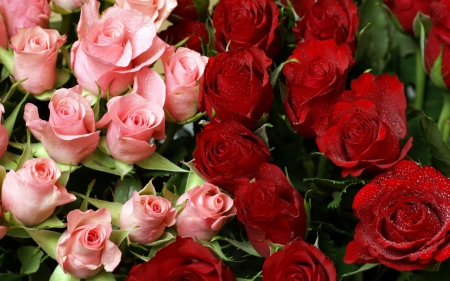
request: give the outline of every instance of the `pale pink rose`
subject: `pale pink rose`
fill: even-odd
[[[9,137],[8,136],[8,132],[6,128],[2,125],[0,123],[0,158],[2,158],[5,153],[7,149]],[[3,104],[0,103],[0,121],[1,123],[2,115],[5,112]]]
[[[76,200],[75,196],[67,192],[66,188],[62,186],[57,182],[61,174],[60,170],[52,159],[46,158],[35,158],[25,162],[22,168],[17,171],[11,170],[7,173],[2,185],[2,205],[4,210],[13,214],[16,219],[26,226],[30,226],[38,224],[44,221],[53,214],[56,207]]]
[[[119,225],[121,229],[131,229],[137,226],[139,227],[134,229],[129,234],[130,241],[141,244],[148,244],[158,239],[163,234],[166,227],[169,227],[175,224],[176,210],[171,207],[170,201],[160,196],[148,195],[139,195],[135,190],[133,193],[133,197],[124,204],[121,210],[119,221]]]
[[[49,103],[50,115],[48,122],[39,118],[38,108],[34,104],[28,103],[25,107],[24,118],[27,126],[35,137],[41,142],[51,158],[60,163],[76,165],[81,162],[91,154],[96,148],[100,139],[100,131],[95,131],[95,121],[93,111],[86,99],[81,95],[82,89],[79,85],[69,89],[58,89],[53,95]]]
[[[226,194],[221,192],[217,186],[205,182],[203,185],[194,187],[194,188],[181,195],[177,201],[177,205],[181,204],[187,200],[187,202],[183,209],[179,212],[176,218],[176,227],[179,236],[196,238],[204,241],[208,241],[218,233],[228,220],[230,218],[236,214],[236,209],[231,198]]]
[[[121,259],[121,252],[117,246],[109,240],[112,231],[111,220],[111,215],[107,209],[103,208],[96,211],[90,210],[83,212],[77,209],[70,212],[67,217],[67,230],[61,236],[57,244],[56,253],[56,259],[58,263],[62,268],[64,272],[69,274],[75,278],[84,279],[92,277],[104,268],[108,272],[112,272],[117,266]]]
[[[177,0],[116,0],[118,7],[125,9],[130,9],[139,11],[144,14],[150,17],[154,22],[156,29],[159,29],[162,24],[167,18],[172,11],[174,10],[177,5]]]
[[[0,0],[0,5],[3,4],[4,11],[3,15],[5,19],[8,35],[9,39],[16,34],[17,29],[31,27],[35,26],[39,26],[43,28],[48,28],[49,24],[49,19],[51,11],[47,0]]]
[[[20,80],[24,78],[29,78],[21,83],[21,87],[33,94],[39,94],[48,89],[52,89],[56,79],[56,65],[58,50],[66,41],[66,35],[61,36],[57,30],[42,29],[40,26],[33,26],[35,27],[19,29],[16,35],[11,38],[11,47],[14,51],[14,58],[13,75],[16,81]]]
[[[5,226],[0,225],[0,240],[5,236],[8,230],[9,229]],[[2,208],[0,208],[0,219],[1,219],[3,215],[2,210]]]
[[[197,52],[183,47],[178,48],[175,53],[175,47],[169,47],[161,58],[164,69],[166,89],[166,97],[165,108],[174,120],[179,121],[183,121],[195,115],[198,110],[198,106],[199,86],[202,82],[204,69],[208,61],[208,57],[202,56]]]
[[[112,157],[129,164],[134,164],[148,157],[154,152],[156,148],[155,144],[150,143],[151,138],[162,140],[165,136],[165,121],[164,112],[161,106],[151,101],[148,101],[136,93],[131,93],[124,96],[115,97],[108,101],[107,105],[108,111],[96,125],[99,128],[107,127],[106,138],[108,148]]]
[[[113,97],[125,92],[133,83],[134,76],[142,69],[151,65],[162,55],[167,45],[164,41],[157,37],[155,25],[150,18],[135,10],[125,10],[114,6],[106,10],[100,18],[98,11],[99,3],[94,0],[88,0],[82,7],[78,29],[79,40],[75,42],[71,50],[71,60],[72,68],[76,74],[78,83],[85,89],[92,93],[97,95],[100,87],[102,97],[106,97],[107,91]]]
[[[72,12],[80,8],[86,0],[52,0],[54,4],[55,4],[60,7],[69,12]]]
[[[7,37],[5,22],[0,9],[0,47],[7,49],[8,47],[8,35]]]

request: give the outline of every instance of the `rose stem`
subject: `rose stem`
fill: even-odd
[[[422,55],[420,47],[416,47],[416,53],[415,57],[416,61],[416,76],[415,93],[414,108],[418,110],[422,110],[423,106],[424,97],[425,83],[426,74],[423,67],[422,59]]]
[[[173,139],[178,128],[178,124],[176,123],[168,123],[167,127],[166,128],[166,137],[163,144],[161,145],[157,151],[159,154],[163,155],[164,153],[170,145],[173,140]]]
[[[317,178],[324,178],[326,175],[328,164],[328,158],[323,155],[320,155],[319,164],[318,162]]]
[[[440,131],[442,135],[443,140],[447,145],[449,135],[450,133],[450,125],[449,121],[450,117],[450,92],[444,90],[443,95],[443,102],[444,102],[439,119],[437,124]]]
[[[68,38],[71,26],[72,22],[71,24],[72,13],[68,14],[62,15],[61,30],[61,34],[65,34]]]

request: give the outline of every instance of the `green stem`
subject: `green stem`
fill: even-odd
[[[416,71],[416,78],[415,93],[414,108],[418,110],[422,110],[423,106],[425,89],[425,82],[426,74],[423,67],[422,59],[422,55],[420,47],[416,47],[416,63],[415,67]]]
[[[163,144],[161,145],[157,151],[159,154],[163,155],[172,142],[176,132],[179,126],[177,123],[168,123],[168,125],[166,129],[166,137]]]
[[[319,161],[317,172],[317,178],[324,178],[326,175],[328,165],[329,161],[328,158],[323,155],[321,155]]]
[[[72,13],[68,14],[62,15],[61,30],[61,34],[65,34],[68,38],[69,36],[70,29],[71,27],[71,23]]]
[[[447,144],[450,133],[450,92],[445,91],[443,94],[443,105],[439,119],[437,124],[440,131],[442,135],[443,141]]]

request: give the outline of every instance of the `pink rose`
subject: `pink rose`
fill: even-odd
[[[66,35],[61,36],[57,30],[42,29],[40,26],[33,26],[35,27],[19,29],[16,35],[11,38],[11,47],[14,51],[14,60],[13,75],[16,81],[26,78],[29,78],[21,83],[21,87],[33,94],[39,94],[48,89],[52,89],[56,79],[56,65],[58,50],[66,41]]]
[[[57,182],[61,173],[53,160],[48,158],[35,158],[25,162],[22,168],[17,171],[11,170],[7,173],[2,185],[2,205],[5,211],[12,213],[16,219],[24,225],[29,226],[38,224],[44,221],[51,216],[56,207],[76,200],[75,196],[67,192],[66,188],[62,186]]]
[[[47,0],[0,0],[0,7],[3,3],[4,14],[6,25],[9,38],[15,35],[17,29],[22,28],[37,26],[44,28],[48,28],[49,24],[49,19],[51,11]]]
[[[148,195],[143,195],[141,196],[134,190],[133,197],[124,204],[121,210],[119,221],[119,225],[121,229],[130,229],[139,226],[139,227],[132,230],[129,235],[130,241],[142,244],[148,244],[158,239],[163,233],[166,227],[169,227],[175,224],[176,211],[173,207],[172,209],[170,201],[160,196]]]
[[[0,47],[7,49],[8,47],[8,37],[6,31],[5,21],[3,15],[2,17],[1,3],[0,1]]]
[[[77,209],[70,212],[67,217],[67,229],[61,236],[57,244],[56,255],[56,260],[65,272],[76,278],[83,279],[90,278],[104,268],[108,272],[112,272],[117,266],[121,259],[121,252],[117,246],[109,240],[112,231],[111,220],[111,215],[107,209],[102,208],[96,211],[90,210],[83,212]]]
[[[169,47],[161,58],[164,69],[166,89],[166,99],[165,108],[174,120],[179,121],[183,121],[195,115],[198,109],[199,84],[201,84],[203,79],[203,73],[209,57],[201,56],[198,52],[182,47],[178,48],[175,52],[175,47]]]
[[[80,86],[76,86],[70,89],[59,89],[53,95],[49,103],[50,115],[48,122],[40,119],[38,109],[34,104],[28,103],[25,107],[24,118],[28,127],[33,135],[41,142],[51,158],[60,163],[76,165],[89,156],[96,148],[100,139],[99,135],[101,131],[95,131],[95,124],[94,113],[86,99],[81,94],[82,90]]]
[[[60,7],[69,12],[72,12],[80,8],[86,0],[52,0],[53,2],[53,4],[55,4]]]
[[[203,185],[194,187],[194,188],[181,195],[177,201],[177,205],[182,203],[187,200],[187,202],[183,209],[178,214],[176,220],[176,227],[179,236],[196,238],[200,240],[208,241],[218,233],[228,220],[230,218],[236,214],[236,209],[231,198],[226,194],[221,192],[217,186],[205,182]]]
[[[0,240],[6,235],[8,228],[5,226],[1,226],[0,224]],[[3,215],[2,210],[2,208],[0,208],[0,219],[1,219]]]
[[[4,126],[0,125],[0,158],[2,158],[5,153],[7,149],[9,138],[7,129]],[[5,112],[3,104],[0,103],[0,121],[1,123],[2,115]]]
[[[127,90],[133,83],[133,78],[141,69],[146,68],[155,62],[163,53],[167,44],[156,36],[156,29],[150,17],[134,10],[125,10],[114,6],[106,10],[100,18],[98,13],[99,3],[94,0],[88,0],[82,7],[78,29],[79,40],[74,43],[71,52],[71,60],[72,68],[76,74],[78,83],[85,89],[97,95],[99,87],[103,98],[109,90],[110,96],[116,96]]]
[[[177,0],[116,0],[116,4],[121,8],[131,10],[136,10],[150,17],[153,21],[155,25],[156,29],[159,29],[162,23],[166,20],[170,13],[174,10],[177,5]]]
[[[146,158],[152,154],[156,148],[155,144],[149,142],[152,137],[160,140],[165,138],[165,120],[164,113],[162,106],[146,99],[135,93],[131,93],[124,96],[113,97],[107,104],[108,111],[96,125],[99,128],[107,127],[106,139],[108,148],[112,157],[126,163],[133,164]]]

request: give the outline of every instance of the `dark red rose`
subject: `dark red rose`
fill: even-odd
[[[270,160],[270,153],[266,145],[262,140],[241,124],[232,120],[224,123],[220,123],[213,120],[211,123],[205,126],[204,130],[196,135],[197,147],[193,154],[195,167],[209,182],[218,186],[231,194],[235,192],[235,179],[244,178],[248,181],[254,177],[255,172],[262,163],[268,163]]]
[[[182,18],[188,18],[195,21],[200,19],[197,11],[192,0],[177,0],[178,5],[176,7],[172,12],[172,14],[174,14]],[[209,5],[205,5],[206,9]]]
[[[380,263],[397,270],[418,270],[447,259],[450,255],[450,180],[432,167],[426,167],[420,168],[414,161],[401,161],[388,171],[376,177],[368,184],[362,188],[354,198],[353,207],[355,214],[360,220],[356,228],[354,239],[347,247],[344,259],[345,263]]]
[[[427,16],[429,13],[429,7],[432,0],[383,0],[386,5],[392,12],[397,18],[399,22],[405,31],[414,36],[413,25],[413,21],[419,11]]]
[[[158,36],[170,44],[176,44],[186,38],[190,37],[185,44],[186,47],[197,52],[202,53],[202,41],[208,44],[209,39],[205,24],[199,21],[194,21],[186,18],[181,20],[177,23],[168,27],[165,31],[160,32]]]
[[[283,73],[286,77],[286,85],[287,95],[284,101],[284,105],[287,116],[293,128],[300,134],[309,138],[315,138],[316,134],[313,128],[321,119],[329,115],[330,108],[336,101],[339,94],[345,89],[346,78],[351,66],[354,62],[351,51],[347,44],[343,44],[338,47],[334,40],[318,41],[320,40],[313,40],[298,44],[289,59],[295,58],[299,62],[292,62],[288,63],[284,66]]]
[[[353,53],[356,48],[355,34],[358,29],[358,17],[356,5],[350,0],[318,0],[305,15],[301,20],[296,22],[296,26],[292,28],[295,35],[296,42],[300,42],[312,40],[321,40],[334,39],[338,45],[346,43],[350,46]]]
[[[232,50],[244,48],[257,47],[265,52],[267,56],[272,58],[276,56],[280,48],[278,40],[279,35],[277,30],[278,24],[278,8],[273,0],[222,0],[218,2],[213,14],[213,23],[215,30],[215,36],[216,38],[215,47],[218,52],[225,52],[228,45],[228,50]]]
[[[194,242],[192,238],[185,238],[177,237],[176,241],[169,244],[158,251],[154,257],[147,262],[133,266],[127,276],[126,281],[152,281],[175,280],[200,281],[235,281],[236,279],[230,269],[220,259],[215,257],[207,248],[198,243]]]
[[[412,137],[401,150],[400,142],[407,134],[405,110],[407,105],[403,85],[396,76],[385,74],[378,76],[369,73],[365,73],[351,82],[352,91],[344,91],[340,96],[337,103],[332,106],[327,122],[324,122],[318,126],[316,142],[320,150],[339,167],[343,168],[342,173],[343,178],[349,174],[356,177],[363,172],[369,176],[378,174],[403,159],[412,144]]]
[[[257,252],[264,257],[268,257],[270,253],[269,245],[265,241],[280,244],[285,244],[299,237],[304,238],[306,231],[306,215],[304,207],[304,201],[300,193],[292,187],[283,172],[276,165],[265,163],[260,165],[256,174],[254,182],[240,180],[241,183],[235,193],[234,203],[237,210],[237,218],[245,228],[249,240]]]
[[[288,244],[287,244],[282,252],[277,252],[268,257],[264,262],[262,270],[263,277],[261,281],[289,281],[293,280],[328,281],[338,281],[337,277],[336,270],[331,260],[326,256],[316,247],[301,240],[296,240]]]
[[[291,3],[295,11],[300,18],[304,16],[304,15],[312,6],[315,2],[315,0],[290,0]],[[284,6],[288,7],[288,1],[286,0],[281,0],[281,2]]]
[[[268,70],[272,62],[270,59],[265,56],[264,52],[255,47],[252,48],[229,51],[210,58],[204,72],[204,77],[203,82],[200,87],[199,102],[199,108],[203,113],[205,110],[210,118],[215,117],[218,121],[223,121],[232,119],[242,123],[248,128],[253,128],[264,113],[269,113],[272,104],[273,96],[273,91],[269,79]]]

